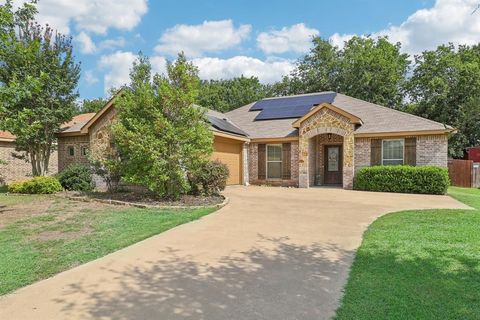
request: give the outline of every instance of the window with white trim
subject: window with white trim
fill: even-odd
[[[387,139],[382,141],[382,165],[404,165],[404,139]]]
[[[270,144],[266,146],[267,155],[266,160],[267,164],[266,168],[267,174],[267,179],[282,179],[282,144]]]

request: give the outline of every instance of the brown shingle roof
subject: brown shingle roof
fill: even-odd
[[[11,141],[15,140],[16,137],[9,132],[7,131],[1,131],[0,129],[0,139],[3,140],[13,140]]]
[[[65,129],[61,132],[75,132],[80,131],[80,129],[96,114],[94,113],[83,113],[85,114],[80,114],[75,116],[69,121],[61,125],[61,128]],[[10,140],[14,141],[16,137],[9,132],[7,131],[1,131],[0,129],[0,139],[6,140]]]
[[[371,103],[341,94],[337,94],[331,104],[361,119],[363,124],[356,129],[355,134],[364,134],[387,133],[403,132],[444,130],[446,131],[451,128],[440,123],[382,106]],[[292,123],[299,118],[291,119],[265,120],[259,121],[253,120],[261,111],[249,111],[253,104],[254,103],[244,106],[226,113],[227,117],[245,131],[252,138],[273,138],[298,136],[298,130],[292,127]]]

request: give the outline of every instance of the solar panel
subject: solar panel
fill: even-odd
[[[255,120],[265,120],[280,119],[295,118],[299,118],[308,113],[313,106],[311,105],[301,105],[297,106],[281,106],[273,108],[268,108],[263,110],[256,116]]]
[[[213,127],[219,130],[236,134],[246,136],[248,135],[243,131],[231,123],[224,119],[222,119],[209,115],[206,116]]]
[[[250,111],[261,111],[254,120],[266,120],[292,118],[299,118],[309,112],[313,106],[323,103],[332,103],[336,95],[333,91],[327,93],[323,93],[311,95],[303,96],[281,97],[283,98],[267,99],[261,100],[255,103],[250,109]]]
[[[284,106],[301,105],[309,105],[311,106],[322,103],[332,103],[337,93],[331,92],[326,93],[322,93],[310,95],[303,96],[299,96],[283,97],[271,99],[264,99],[256,102],[250,109],[250,111],[259,111],[267,108]]]

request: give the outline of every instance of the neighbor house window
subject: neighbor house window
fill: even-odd
[[[404,165],[404,139],[389,139],[382,141],[382,165]]]
[[[88,148],[84,146],[81,148],[81,152],[82,156],[87,156],[88,149],[86,149]]]
[[[75,155],[75,151],[73,146],[69,146],[68,148],[68,152],[70,156],[74,156]]]
[[[266,145],[267,151],[267,155],[266,159],[267,163],[267,179],[282,179],[282,146],[283,145],[279,144]]]

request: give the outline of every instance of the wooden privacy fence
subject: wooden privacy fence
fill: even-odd
[[[471,160],[461,160],[453,159],[448,161],[448,167],[449,175],[451,182],[452,186],[467,187],[480,187],[480,163],[475,163]]]

